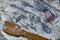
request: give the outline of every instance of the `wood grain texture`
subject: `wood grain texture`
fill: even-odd
[[[10,35],[15,36],[20,36],[18,37],[22,36],[33,39],[34,40],[48,40],[48,39],[41,36],[37,34],[31,33],[24,30],[20,30],[21,28],[22,27],[18,25],[7,21],[6,20],[4,24],[6,28],[3,29],[4,32]],[[13,31],[13,29],[14,29],[14,30]]]

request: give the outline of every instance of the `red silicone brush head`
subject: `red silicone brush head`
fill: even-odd
[[[49,22],[53,20],[53,17],[49,11],[47,11],[46,10],[45,15],[47,19],[48,22],[49,20]]]

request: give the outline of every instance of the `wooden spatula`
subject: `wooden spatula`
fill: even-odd
[[[18,37],[22,36],[33,39],[34,40],[48,40],[48,39],[41,36],[40,35],[28,32],[25,30],[21,29],[21,26],[17,25],[17,24],[6,21],[5,20],[4,25],[5,27],[2,29],[4,32],[12,36],[20,36]]]

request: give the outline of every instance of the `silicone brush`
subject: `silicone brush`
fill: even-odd
[[[35,1],[35,5],[39,8],[40,8],[40,10],[44,13],[47,20],[48,21],[50,22],[51,21],[55,18],[55,16],[49,9],[39,2],[37,1]]]
[[[49,22],[54,20],[55,16],[55,15],[51,13],[48,9],[44,9],[43,11],[45,14],[45,18],[46,16],[47,21],[49,21]]]

